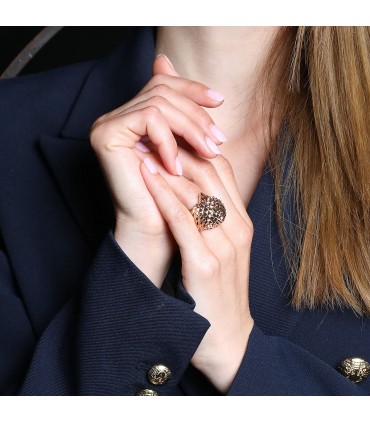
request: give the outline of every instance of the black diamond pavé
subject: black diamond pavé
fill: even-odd
[[[200,230],[206,230],[214,228],[218,226],[225,220],[226,214],[226,210],[224,205],[221,200],[213,196],[209,196],[202,192],[200,196],[200,200],[191,210],[191,214],[193,215],[195,223],[199,231]]]

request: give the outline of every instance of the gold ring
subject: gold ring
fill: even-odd
[[[199,201],[190,211],[193,217],[198,230],[200,231],[214,228],[218,226],[225,220],[226,214],[226,210],[224,205],[221,200],[213,196],[209,196],[202,192],[201,192]]]

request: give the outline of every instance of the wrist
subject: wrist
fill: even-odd
[[[174,240],[167,236],[155,236],[144,234],[141,230],[137,230],[134,225],[127,226],[117,225],[113,234],[117,243],[127,256],[152,282],[156,286],[160,289],[171,263],[171,259],[175,249]]]
[[[248,323],[246,328],[240,338],[232,345],[228,342],[222,342],[222,347],[216,350],[219,352],[211,359],[207,360],[207,363],[203,365],[201,371],[209,380],[222,394],[226,394],[230,389],[237,374],[246,352],[250,334],[254,324],[254,320],[251,318]]]

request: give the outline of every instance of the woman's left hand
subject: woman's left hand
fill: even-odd
[[[154,199],[159,210],[167,222],[181,252],[183,285],[196,302],[195,311],[207,319],[211,325],[192,359],[192,364],[206,376],[220,392],[227,393],[234,379],[246,350],[248,339],[254,323],[250,313],[248,293],[251,242],[253,235],[253,226],[240,196],[231,166],[228,160],[221,155],[209,160],[198,157],[179,146],[178,151],[183,167],[183,176],[172,176],[161,164],[159,156],[152,153],[141,153],[144,162],[140,164],[141,172],[148,189]],[[200,192],[216,197],[222,201],[226,209],[226,219],[217,227],[209,230],[199,231],[189,210],[199,201]],[[159,173],[152,173],[148,170],[154,166]],[[148,159],[152,161],[147,168]]]

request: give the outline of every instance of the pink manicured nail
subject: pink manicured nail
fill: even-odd
[[[157,55],[157,57],[162,56],[166,57],[165,58],[173,69],[175,69],[171,61],[170,60],[165,54],[161,53]]]
[[[217,154],[221,154],[221,152],[220,150],[217,146],[209,137],[205,137],[206,142],[209,147],[212,151],[213,152]]]
[[[156,167],[151,159],[147,157],[147,158],[144,159],[144,162],[149,171],[153,174],[158,174],[158,171]]]
[[[208,89],[207,91],[207,95],[212,99],[216,101],[221,101],[225,99],[225,97],[220,93],[212,89]]]
[[[144,144],[141,142],[139,141],[135,143],[135,148],[144,153],[148,153],[152,151]]]
[[[180,160],[178,156],[177,156],[175,161],[176,163],[176,170],[178,175],[181,176],[182,176],[183,172],[182,165]]]
[[[226,136],[215,124],[211,124],[210,127],[210,129],[212,133],[219,141],[223,142],[227,142],[228,140]]]

